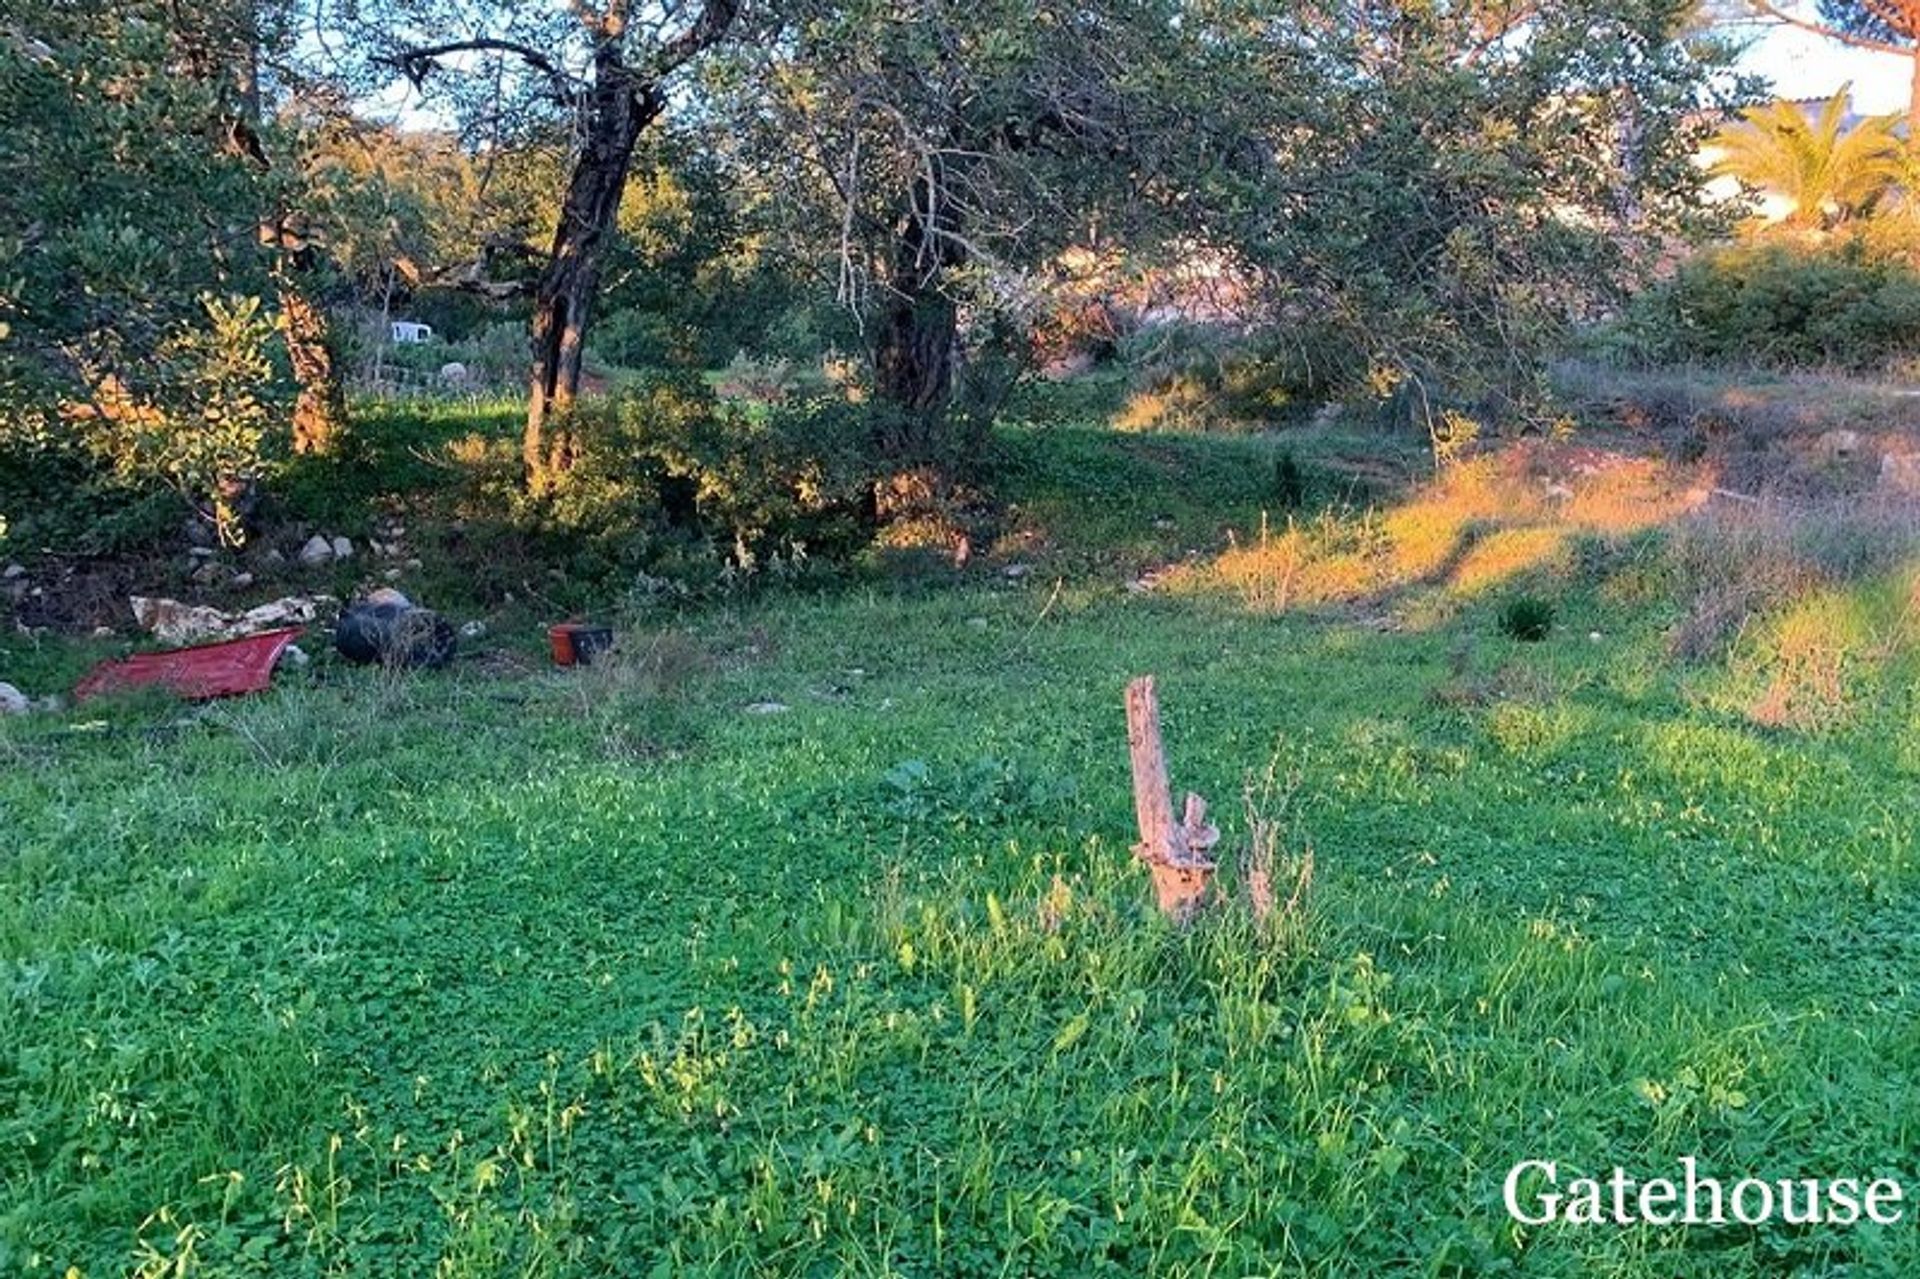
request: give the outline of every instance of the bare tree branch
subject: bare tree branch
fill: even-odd
[[[739,12],[742,0],[706,0],[699,17],[677,36],[664,42],[652,60],[649,69],[655,77],[664,77],[716,43],[724,36]]]
[[[554,96],[563,103],[572,103],[580,90],[580,82],[553,60],[530,46],[514,41],[488,37],[476,37],[441,44],[406,49],[398,53],[377,57],[374,61],[392,66],[401,71],[416,89],[421,88],[428,75],[440,65],[440,59],[451,54],[465,52],[497,52],[514,56],[547,80]]]
[[[1859,48],[1906,57],[1913,57],[1914,50],[1891,43],[1852,33],[1790,13],[1768,0],[1748,0],[1753,10],[1761,16],[1813,34]]]

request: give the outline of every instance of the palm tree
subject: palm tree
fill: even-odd
[[[1847,84],[1823,104],[1817,117],[1810,121],[1800,106],[1785,100],[1744,110],[1741,122],[1722,130],[1717,141],[1722,153],[1713,171],[1791,200],[1794,208],[1785,221],[1799,227],[1829,227],[1869,212],[1903,176],[1903,144],[1896,130],[1899,113],[1866,117],[1847,128],[1846,115],[1851,86]]]

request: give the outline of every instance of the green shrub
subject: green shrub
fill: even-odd
[[[222,540],[235,545],[244,539],[242,502],[250,499],[252,487],[284,456],[286,445],[277,410],[276,372],[270,352],[276,328],[255,297],[220,299],[203,298],[207,324],[183,328],[162,345],[160,370],[151,405],[127,404],[129,412],[95,419],[103,428],[98,446],[124,480],[156,480],[175,487],[214,523]]]
[[[123,483],[89,456],[74,448],[40,447],[0,440],[0,520],[7,525],[8,555],[17,558],[48,547],[70,555],[100,556],[146,546],[179,533],[183,513],[178,495],[167,489],[142,488]]]
[[[535,513],[539,524],[608,570],[670,579],[695,591],[770,569],[793,571],[816,560],[842,557],[863,544],[869,532],[862,514],[872,478],[864,462],[869,427],[864,410],[841,399],[815,398],[747,409],[723,403],[693,374],[651,374],[612,399],[582,404],[564,426],[576,438],[576,459]]]
[[[1102,368],[1082,375],[1055,379],[1037,377],[1024,379],[1015,386],[1000,414],[1000,421],[1045,427],[1105,425],[1123,410],[1127,397],[1127,376],[1122,370]]]
[[[1290,451],[1283,450],[1275,461],[1274,496],[1276,503],[1283,509],[1294,510],[1303,507],[1307,502],[1308,488],[1306,473]]]
[[[284,467],[290,443],[284,410],[288,398],[273,321],[256,297],[200,298],[201,318],[171,325],[144,355],[122,344],[118,361],[80,361],[85,392],[10,405],[0,412],[0,501],[23,543],[93,554],[149,543],[175,528],[188,506],[234,546],[243,540],[260,481]]]
[[[703,352],[699,349],[700,335],[679,316],[637,308],[612,311],[595,324],[589,349],[590,354],[609,365],[627,368],[643,368],[696,361]]]
[[[1130,396],[1114,420],[1123,429],[1215,430],[1267,425],[1299,416],[1347,387],[1366,365],[1360,350],[1329,329],[1308,327],[1250,337],[1216,325],[1180,324],[1140,331],[1120,343],[1118,360],[1131,371]]]
[[[1892,257],[1873,255],[1856,239],[1834,248],[1771,244],[1736,247],[1702,254],[1687,262],[1673,278],[1640,297],[1603,340],[1632,360],[1667,362],[1682,360],[1755,362],[1789,367],[1815,365],[1867,369],[1911,353],[1920,341],[1920,274]]]
[[[1550,601],[1531,595],[1519,595],[1507,601],[1499,612],[1498,623],[1502,632],[1512,638],[1524,642],[1538,642],[1545,639],[1552,629],[1556,610]]]

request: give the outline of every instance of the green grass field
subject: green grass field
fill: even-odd
[[[193,709],[150,703],[0,724],[0,1273],[8,1276],[1271,1275],[1851,1276],[1920,1274],[1920,1226],[1515,1227],[1501,1206],[1502,1177],[1521,1158],[1666,1176],[1683,1154],[1720,1176],[1912,1176],[1920,1110],[1916,853],[1920,730],[1909,660],[1855,685],[1847,718],[1820,732],[1763,728],[1736,711],[1740,662],[1678,666],[1666,656],[1670,600],[1618,590],[1582,556],[1385,631],[1359,610],[1254,613],[1232,591],[1128,592],[1132,568],[1258,518],[1272,458],[1248,441],[1139,441],[1067,434],[1011,442],[1013,494],[1048,542],[1021,579],[991,569],[948,587],[872,580],[634,621],[620,665],[565,675],[488,659],[412,679],[320,666],[266,696]],[[1232,856],[1249,778],[1298,775],[1283,844],[1317,859],[1307,908],[1288,928],[1263,932],[1229,908],[1181,932],[1157,920],[1133,838],[1120,690],[1138,672],[1158,675],[1175,784],[1212,798]],[[1556,629],[1538,645],[1502,636],[1497,606],[1519,584],[1555,599]],[[1616,549],[1609,573],[1659,553],[1643,539]],[[32,657],[47,672],[82,662],[75,649]]]

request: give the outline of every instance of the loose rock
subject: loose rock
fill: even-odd
[[[11,715],[25,715],[31,711],[31,702],[17,687],[7,683],[0,683],[0,714]]]
[[[250,609],[239,616],[236,623],[240,634],[252,633],[315,621],[326,607],[336,603],[330,595],[285,597]]]
[[[299,563],[309,567],[317,567],[331,562],[335,557],[335,551],[332,543],[324,537],[316,534],[305,543],[298,555]]]
[[[135,622],[164,643],[178,646],[240,637],[264,631],[313,622],[336,601],[328,595],[285,597],[235,615],[208,606],[192,606],[167,598],[131,597],[129,603]]]
[[[1909,497],[1920,497],[1920,453],[1897,454],[1889,453],[1882,457],[1879,481],[1883,489]]]
[[[343,561],[351,559],[354,553],[353,543],[348,538],[341,536],[335,536],[330,543],[333,556],[336,560]]]
[[[228,637],[233,620],[220,610],[204,606],[192,606],[170,599],[135,596],[129,600],[135,623],[169,645],[186,645]]]
[[[1823,456],[1829,460],[1838,461],[1850,459],[1861,450],[1861,438],[1858,433],[1850,430],[1833,430],[1825,433],[1819,438],[1818,445]]]

